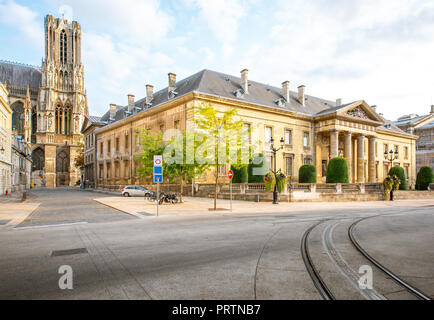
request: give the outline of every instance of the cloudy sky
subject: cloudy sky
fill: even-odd
[[[40,65],[43,54],[43,18],[48,13],[57,16],[62,12],[81,23],[83,31],[83,58],[85,66],[85,81],[91,115],[101,115],[107,110],[110,103],[127,104],[127,93],[134,93],[138,99],[145,95],[145,85],[151,83],[159,90],[167,85],[167,72],[174,72],[182,79],[205,68],[236,75],[244,68],[249,68],[249,79],[277,86],[290,79],[292,90],[304,83],[308,94],[332,100],[340,98],[345,102],[363,99],[370,105],[378,105],[378,110],[391,120],[403,114],[413,113],[426,114],[434,102],[434,0],[283,0],[279,1],[259,0],[50,0],[37,1],[0,0],[0,59]]]

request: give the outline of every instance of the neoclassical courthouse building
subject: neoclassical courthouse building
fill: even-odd
[[[299,168],[304,164],[313,164],[317,167],[318,182],[324,181],[329,160],[334,157],[345,156],[349,162],[351,182],[381,182],[390,168],[390,163],[384,159],[384,151],[398,151],[399,157],[393,164],[404,167],[409,184],[414,185],[416,173],[416,144],[417,136],[403,131],[376,113],[376,107],[369,105],[363,100],[342,104],[341,100],[331,101],[308,95],[306,86],[299,86],[295,92],[291,91],[289,81],[284,82],[280,88],[253,81],[248,78],[248,70],[241,71],[240,77],[225,74],[209,70],[203,70],[178,82],[174,73],[168,74],[168,86],[156,93],[151,85],[146,85],[146,97],[137,101],[133,95],[128,95],[128,104],[123,106],[112,104],[108,112],[101,117],[88,117],[83,128],[87,153],[85,158],[86,168],[86,178],[99,185],[119,185],[144,183],[136,174],[137,164],[133,160],[140,152],[138,132],[142,129],[149,129],[156,132],[174,128],[182,130],[189,130],[193,127],[194,107],[202,103],[210,103],[219,110],[238,109],[238,115],[245,123],[250,132],[250,141],[262,141],[259,150],[265,155],[270,163],[274,163],[269,141],[272,136],[277,142],[283,137],[285,141],[284,149],[277,153],[277,167],[285,171],[296,182]],[[222,169],[221,175],[224,182],[227,173]]]
[[[49,187],[74,185],[80,178],[80,169],[74,167],[74,158],[79,150],[82,139],[81,128],[85,117],[88,113],[86,94],[84,86],[84,70],[81,58],[81,42],[82,32],[79,23],[55,18],[48,14],[45,19],[45,57],[41,68],[22,64],[0,61],[0,81],[6,85],[10,106],[12,110],[12,128],[15,134],[23,137],[27,143],[31,143],[33,164],[33,183]]]

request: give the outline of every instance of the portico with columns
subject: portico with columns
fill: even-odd
[[[381,159],[376,152],[377,148],[377,128],[384,124],[383,119],[376,114],[364,101],[360,101],[326,114],[318,116],[315,120],[316,148],[316,156],[317,182],[325,181],[326,171],[330,159],[337,157],[343,157],[347,159],[349,170],[349,179],[351,183],[378,182],[378,163]]]

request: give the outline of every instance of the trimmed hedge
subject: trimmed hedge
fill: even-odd
[[[234,176],[232,182],[235,183],[247,183],[248,181],[248,173],[247,166],[243,166],[239,168],[238,169],[233,166],[231,166],[231,170],[234,172]]]
[[[427,190],[430,184],[434,182],[434,176],[432,168],[427,166],[423,166],[419,171],[417,175],[416,185],[416,189],[419,190]]]
[[[390,169],[389,174],[390,176],[394,176],[396,175],[401,181],[401,183],[399,187],[399,190],[407,190],[406,180],[405,173],[403,168],[399,166],[395,166]]]
[[[299,170],[299,183],[316,183],[317,181],[317,174],[316,169],[314,165],[309,164],[307,165],[303,165]]]
[[[266,159],[263,155],[264,154],[258,154],[254,156],[254,158],[250,160],[250,162],[248,166],[248,182],[251,183],[264,183],[264,179],[265,175],[270,171],[269,166]],[[254,176],[254,170],[256,174]]]
[[[349,177],[347,160],[346,159],[341,157],[337,157],[330,160],[327,170],[327,176],[326,183],[345,183],[345,184],[349,183]]]

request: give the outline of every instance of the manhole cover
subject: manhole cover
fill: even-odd
[[[144,212],[138,212],[138,214],[145,216],[153,216],[155,215]]]
[[[78,248],[76,249],[60,250],[52,251],[51,255],[52,257],[59,256],[63,256],[81,254],[88,253],[87,249],[85,248]]]
[[[0,220],[0,225],[5,225],[9,223],[9,222],[13,220]]]

